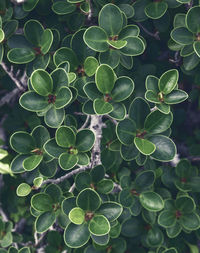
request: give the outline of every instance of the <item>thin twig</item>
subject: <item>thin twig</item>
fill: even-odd
[[[16,75],[15,77],[13,70],[13,69],[12,65],[10,71],[4,62],[1,62],[1,65],[4,70],[16,85],[17,86],[19,90],[24,91],[25,91],[25,87],[24,89],[25,84],[22,82],[26,82],[26,76],[25,71],[22,77],[18,79],[19,75],[19,72],[16,78]]]
[[[150,36],[155,38],[156,40],[160,40],[159,33],[159,31],[157,31],[154,33],[151,32],[146,29],[142,24],[137,22],[137,25],[141,28],[142,28],[144,32]]]
[[[44,180],[41,186],[44,186],[42,185],[50,183],[54,184],[58,184],[78,173],[84,171],[91,168],[89,167],[91,166],[82,166],[84,167],[80,167],[71,171],[72,172],[68,173],[61,177],[56,179],[50,179]]]
[[[75,188],[75,183],[72,183],[74,184],[70,187],[69,192],[72,193],[73,193],[73,192]]]
[[[0,214],[2,218],[3,221],[6,222],[8,221],[8,217],[7,216],[3,210],[1,206],[0,207]]]
[[[89,121],[90,117],[90,115],[87,115],[86,119],[83,125],[81,126],[79,130],[80,130],[84,129],[87,125]]]
[[[13,89],[12,91],[8,93],[0,99],[0,107],[6,104],[11,104],[11,103],[15,98],[16,100],[16,98],[20,92],[21,91],[17,88]]]
[[[106,126],[102,121],[102,116],[95,115],[91,115],[91,120],[89,128],[95,133],[95,143],[92,150],[91,161],[91,168],[92,168],[100,164],[101,164],[101,147],[102,129],[103,127],[107,127]]]

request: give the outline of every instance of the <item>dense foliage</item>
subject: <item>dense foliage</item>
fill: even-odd
[[[199,72],[200,52],[200,9],[199,2],[195,0],[111,0],[31,0],[19,1],[0,0],[0,7],[0,142],[0,253],[32,253],[37,252],[60,253],[198,253],[200,238],[200,173],[198,165],[200,159],[199,98],[200,76]]]

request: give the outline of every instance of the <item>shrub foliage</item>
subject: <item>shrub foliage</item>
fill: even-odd
[[[0,52],[2,91],[0,98],[2,131],[3,131],[0,153],[0,197],[0,253],[32,253],[37,252],[56,253],[60,252],[79,253],[197,253],[200,236],[200,212],[199,205],[200,179],[198,166],[199,144],[200,135],[198,128],[192,126],[198,102],[200,76],[198,71],[200,59],[200,9],[199,2],[195,0],[164,0],[160,1],[140,0],[92,0],[36,0],[16,1],[0,0]],[[187,145],[185,154],[179,147],[177,152],[176,144]],[[195,130],[193,137],[185,127]],[[188,116],[193,109],[193,118]]]

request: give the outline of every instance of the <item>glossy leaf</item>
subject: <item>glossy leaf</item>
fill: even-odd
[[[94,211],[98,209],[101,203],[101,200],[98,194],[93,190],[89,188],[87,188],[83,190],[78,194],[76,202],[78,206],[84,210],[89,211]]]
[[[78,131],[78,132],[76,136],[76,143],[75,145],[79,152],[86,152],[90,150],[93,146],[95,141],[95,136],[93,132],[91,130],[87,129],[85,129]]]
[[[179,76],[178,71],[175,69],[173,69],[168,71],[164,73],[163,73],[159,80],[158,84],[160,91],[164,94],[168,94],[174,89],[177,84]]]
[[[70,221],[74,223],[75,224],[79,225],[83,223],[85,218],[85,213],[81,208],[75,207],[77,208],[74,208],[70,211],[69,216]]]
[[[114,86],[115,80],[115,76],[114,72],[110,66],[105,64],[101,64],[97,69],[95,76],[95,80],[98,90],[104,94],[110,94]]]
[[[31,84],[33,88],[38,94],[42,96],[46,96],[52,92],[53,86],[53,81],[50,75],[45,71],[41,69],[37,69],[39,70],[34,71],[31,76]]]
[[[166,114],[161,113],[161,112],[157,110],[152,112],[147,116],[144,126],[146,131],[152,134],[156,134],[161,133],[168,129],[171,125],[173,120],[173,116],[172,113]]]
[[[97,212],[101,214],[106,217],[109,221],[110,222],[111,222],[117,219],[121,214],[123,210],[122,206],[119,204],[115,202],[104,202],[100,207]]]
[[[78,162],[78,156],[74,154],[71,154],[67,152],[66,152],[62,154],[61,154],[59,158],[59,164],[63,170],[69,170],[73,168]]]
[[[101,10],[99,14],[99,23],[100,27],[104,29],[108,35],[108,36],[112,36],[117,35],[121,31],[123,23],[122,15],[120,10],[116,5],[112,4],[106,4]]]
[[[18,196],[23,197],[28,195],[31,191],[31,187],[26,183],[22,183],[17,187],[17,191],[16,192]]]
[[[88,228],[91,233],[97,236],[100,236],[108,234],[110,230],[110,226],[109,222],[106,218],[105,216],[101,215],[95,215],[91,220],[89,223],[89,224]]]
[[[144,192],[140,194],[139,198],[141,203],[144,208],[152,212],[157,212],[163,209],[164,207],[164,202],[160,195],[154,192],[150,192],[150,191],[148,192]]]
[[[95,51],[100,52],[104,52],[108,50],[109,46],[107,42],[108,38],[108,37],[105,31],[101,28],[97,26],[90,26],[85,32],[83,37],[84,41],[88,47],[94,50]]]
[[[132,93],[134,89],[134,83],[131,78],[125,77],[122,77],[118,78],[113,89],[111,93],[111,96],[114,101],[119,102],[124,100],[129,97]]]
[[[10,140],[10,144],[13,149],[17,152],[19,153],[26,154],[30,153],[31,151],[35,149],[35,142],[33,138],[30,134],[26,133],[27,132],[19,131],[21,132],[16,132],[11,136]]]
[[[71,223],[66,227],[66,228],[64,232],[64,240],[66,245],[71,248],[79,248],[86,244],[88,241],[90,237],[90,233],[88,229],[88,225],[86,223],[80,224],[82,225],[78,225]]]
[[[52,226],[55,221],[56,217],[54,212],[50,211],[48,212],[46,212],[42,214],[38,217],[37,218],[35,222],[35,226],[36,230],[38,233],[42,233],[46,231]]]
[[[63,126],[59,127],[56,131],[56,140],[57,144],[61,147],[68,148],[75,145],[76,136],[72,128],[66,126]]]
[[[103,101],[105,100],[100,99],[96,98],[98,99],[95,99],[93,105],[95,113],[99,115],[107,114],[113,111],[113,107],[110,103]]]
[[[147,155],[151,155],[156,150],[156,146],[151,142],[145,139],[140,138],[136,137],[134,139],[134,143],[136,147],[142,154]]]
[[[11,63],[20,64],[25,64],[30,62],[34,60],[35,59],[35,55],[34,51],[30,48],[14,48],[10,50],[7,55],[8,59]]]
[[[155,135],[157,136],[153,136],[147,139],[150,139],[148,140],[155,144],[156,148],[156,151],[151,155],[155,160],[164,161],[169,161],[173,160],[174,157],[176,153],[176,147],[173,141],[167,137],[162,135]]]
[[[189,10],[186,16],[186,24],[188,28],[192,33],[196,33],[200,32],[200,18],[199,14],[200,8],[199,6],[195,6]]]

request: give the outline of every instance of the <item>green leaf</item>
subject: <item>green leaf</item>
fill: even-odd
[[[132,18],[133,17],[135,12],[133,7],[131,6],[133,5],[127,4],[120,4],[119,7],[120,8],[122,12],[124,12],[127,18]]]
[[[107,4],[106,6],[105,4],[99,13],[99,23],[100,27],[104,29],[108,35],[109,36],[113,36],[118,35],[122,28],[123,24],[122,14],[120,10],[116,5],[112,4]]]
[[[98,98],[94,100],[93,105],[94,110],[96,114],[101,115],[107,114],[113,111],[113,107],[109,102],[105,102],[104,100]]]
[[[53,105],[46,113],[44,117],[44,122],[45,120],[46,125],[52,128],[57,128],[61,125],[64,120],[65,114],[65,112],[63,108],[59,109],[56,109]]]
[[[131,143],[133,144],[127,146],[125,145],[121,145],[120,152],[120,153],[122,157],[125,161],[129,161],[133,160],[137,157],[139,152],[134,143]]]
[[[91,220],[89,223],[88,230],[89,228],[90,233],[94,234],[92,235],[100,236],[108,234],[110,230],[110,224],[106,217],[102,215],[95,215]]]
[[[126,108],[124,104],[122,103],[112,102],[113,110],[110,114],[109,112],[109,116],[114,119],[119,120],[119,121],[124,119],[126,116]]]
[[[41,69],[36,69],[32,74],[30,78],[31,82],[31,84],[36,93],[37,93],[42,96],[46,96],[52,92],[53,88],[53,81],[50,75],[45,70]]]
[[[145,120],[145,122],[144,126],[146,131],[152,134],[156,134],[161,133],[165,131],[171,126],[173,119],[173,115],[172,113],[166,114],[161,113],[159,110],[155,110],[149,114]]]
[[[50,136],[48,131],[47,128],[43,127],[45,126],[40,125],[36,126],[32,131],[31,134],[33,137],[36,143],[37,148],[43,148],[43,144],[44,145],[46,141],[50,139]]]
[[[186,196],[181,196],[176,199],[175,204],[176,208],[184,214],[184,215],[192,212],[195,211],[196,207],[194,200],[190,197]]]
[[[114,184],[112,180],[110,179],[102,179],[101,181],[97,183],[96,188],[97,191],[103,194],[110,194],[108,193],[112,192],[113,188],[114,188]]]
[[[171,32],[171,38],[176,42],[182,45],[187,45],[192,44],[194,40],[194,36],[192,32],[191,32],[185,27],[180,27],[173,29]]]
[[[53,34],[51,30],[50,29],[46,29],[43,33],[41,40],[41,52],[44,54],[48,53],[48,52],[50,49],[53,42]]]
[[[80,225],[84,222],[85,218],[85,213],[81,208],[77,207],[76,207],[72,209],[69,214],[69,218],[71,222],[75,224]]]
[[[195,52],[194,53],[190,55],[183,58],[183,65],[185,70],[188,71],[192,70],[193,69],[199,64],[200,60],[200,59]]]
[[[153,91],[153,92],[158,94],[159,92],[158,85],[159,79],[157,77],[150,75],[149,74],[146,78],[145,85],[146,89],[152,91]]]
[[[7,55],[8,59],[11,63],[20,64],[25,64],[30,62],[34,60],[36,56],[35,57],[35,52],[30,48],[14,48],[10,50]]]
[[[17,132],[16,132],[11,136],[10,140],[10,144],[12,148],[13,149],[17,152],[19,153],[26,154],[30,153],[34,148],[35,150],[35,142],[32,136],[29,134],[25,132],[21,131]]]
[[[195,41],[193,44],[194,51],[195,51],[198,57],[200,57],[200,41]]]
[[[136,25],[128,25],[126,26],[121,30],[118,38],[121,40],[123,40],[129,37],[134,37],[139,36],[140,30],[138,26]]]
[[[93,132],[94,131],[92,131],[88,129],[83,129],[79,131],[78,130],[76,137],[76,142],[75,146],[78,150],[80,152],[86,152],[90,150],[93,146],[95,141],[95,136]]]
[[[17,252],[22,253],[31,253],[30,249],[28,247],[24,247],[22,248]]]
[[[141,172],[136,176],[134,184],[135,184],[135,188],[139,191],[143,191],[145,188],[149,188],[150,187],[154,184],[155,178],[156,176],[154,171],[148,170],[149,171],[145,171]]]
[[[77,56],[76,55],[72,49],[70,48],[64,47],[59,48],[54,54],[53,57],[53,61],[56,66],[58,66],[63,63],[67,61],[70,63],[70,71],[75,71],[77,68],[79,63],[78,62]]]
[[[3,58],[4,52],[4,48],[3,44],[0,44],[0,63],[1,63]]]
[[[150,102],[158,104],[160,104],[160,99],[159,101],[158,93],[155,93],[155,92],[151,90],[147,90],[145,93],[145,99],[149,101]]]
[[[23,197],[28,195],[31,191],[32,190],[30,186],[31,185],[29,185],[26,183],[21,183],[17,188],[16,192],[17,196]]]
[[[78,162],[78,156],[73,154],[71,154],[67,152],[64,153],[59,156],[59,164],[63,170],[69,170],[73,168]]]
[[[159,225],[160,225],[165,228],[171,227],[175,225],[176,221],[175,213],[171,211],[165,210],[167,211],[162,211],[158,217],[158,221]]]
[[[2,28],[0,28],[0,43],[4,40],[5,36],[4,31],[3,32]]]
[[[101,214],[106,217],[109,221],[109,222],[113,222],[114,220],[118,219],[121,214],[123,210],[122,206],[118,203],[114,202],[109,201],[111,202],[104,202],[100,207],[97,212],[97,213]]]
[[[191,32],[196,34],[200,32],[200,15],[199,17],[200,8],[199,6],[195,6],[191,8],[190,8],[187,13],[186,16],[186,25],[187,27]]]
[[[110,94],[114,86],[115,82],[115,74],[113,70],[110,66],[105,64],[101,64],[97,69],[95,76],[95,80],[98,90],[104,94]]]
[[[116,40],[110,40],[110,38],[107,42],[112,48],[116,49],[120,49],[126,46],[127,45],[127,41],[123,40],[118,40],[114,41]]]
[[[104,245],[108,244],[110,238],[109,234],[107,234],[102,236],[98,236],[91,234],[91,237],[94,243],[98,245]],[[89,248],[93,251],[89,252],[88,251],[84,253],[102,253],[98,250],[94,249],[93,245],[92,248]],[[88,247],[87,248],[88,250]]]
[[[55,139],[54,138],[49,140],[44,144],[44,149],[46,153],[55,158],[58,158],[61,154],[65,152],[65,149],[59,146],[58,145]]]
[[[188,98],[188,94],[185,91],[177,89],[178,90],[173,90],[169,95],[168,93],[165,97],[164,95],[164,101],[165,103],[170,105],[171,104],[176,104],[180,103],[184,101]]]
[[[40,0],[27,0],[29,1],[25,1],[23,4],[23,7],[24,11],[28,11],[26,12],[31,11],[35,8],[35,7],[39,1]]]
[[[170,105],[163,103],[159,103],[161,104],[156,104],[157,109],[161,112],[165,114],[168,114],[170,111]]]
[[[97,26],[90,26],[85,32],[83,36],[84,41],[88,47],[94,50],[95,51],[100,52],[104,52],[108,50],[109,46],[107,42],[108,38],[108,37],[105,31],[101,28]]]
[[[69,215],[69,213],[72,209],[76,207],[76,198],[74,197],[69,197],[65,199],[62,201],[62,210],[64,214]]]
[[[194,212],[190,213],[189,213],[181,216],[180,218],[180,222],[183,227],[188,230],[195,230],[199,228],[200,226],[200,218],[198,214]]]
[[[129,145],[133,143],[135,135],[136,135],[136,126],[134,121],[130,119],[127,118],[117,124],[116,128],[116,132],[117,136],[121,143],[123,143],[125,145]]]
[[[89,188],[87,188],[83,190],[78,194],[76,201],[77,205],[84,210],[89,211],[94,211],[98,209],[101,204],[101,200],[99,195],[93,190]]]
[[[89,77],[94,75],[96,71],[97,67],[98,69],[99,64],[96,58],[91,56],[90,56],[86,58],[84,62],[84,68],[86,75],[90,76]]]
[[[66,228],[64,232],[64,240],[66,245],[71,248],[79,248],[86,244],[89,240],[90,236],[90,233],[88,229],[88,225],[86,223],[80,224],[82,225],[78,225],[71,223],[66,227]]]
[[[144,192],[140,194],[139,198],[141,203],[144,208],[152,212],[156,212],[161,211],[164,207],[164,202],[160,195],[154,192],[148,191],[150,192]]]
[[[145,49],[145,45],[143,41],[143,40],[138,37],[134,36],[136,37],[130,37],[126,38],[127,44],[126,46],[121,49],[120,48],[120,52],[124,55],[129,56],[135,56],[143,54],[143,53]]]
[[[147,155],[151,155],[156,150],[156,146],[151,142],[145,139],[139,138],[140,137],[135,137],[134,139],[134,143],[136,147],[142,154]]]
[[[162,76],[160,78],[158,83],[159,89],[163,94],[168,94],[176,87],[178,80],[179,76],[179,72],[175,69],[171,69],[173,70],[169,70],[162,74]]]
[[[59,15],[63,15],[71,13],[75,11],[76,7],[76,5],[69,3],[66,1],[56,1],[58,2],[54,2],[52,6],[52,10],[57,14]]]
[[[48,103],[47,98],[39,95],[33,91],[27,91],[29,92],[25,92],[20,98],[19,102],[21,106],[25,109],[29,111],[34,111],[32,112],[38,111],[36,112],[43,111],[48,107]]]
[[[102,64],[106,64],[113,68],[113,69],[117,67],[119,65],[120,59],[120,52],[117,50],[115,50],[111,48],[105,52],[101,52],[99,55],[99,62]]]
[[[135,121],[136,125],[138,129],[143,129],[146,116],[150,113],[150,108],[148,102],[142,98],[138,97],[134,99],[129,108],[129,113],[128,113],[130,118]]]
[[[127,77],[122,77],[118,78],[113,89],[111,93],[111,96],[114,101],[119,102],[124,100],[128,98],[132,93],[134,89],[134,83],[131,78]]]
[[[173,238],[177,237],[180,233],[182,229],[180,224],[179,224],[177,221],[175,225],[171,227],[166,229],[167,234],[169,238]]]
[[[83,88],[84,92],[85,92],[89,99],[94,100],[97,98],[101,98],[100,99],[102,98],[102,94],[97,88],[95,83],[93,82],[89,82],[85,84]]]
[[[155,144],[156,148],[155,152],[151,155],[152,158],[159,161],[165,161],[165,162],[173,160],[174,156],[175,156],[177,151],[176,152],[176,147],[173,141],[167,137],[162,135],[155,135],[157,136],[152,136],[148,138],[148,140]]]
[[[55,136],[57,144],[62,147],[67,148],[68,148],[75,145],[76,137],[76,136],[72,128],[67,126],[63,126],[59,127],[56,131],[56,135]]]
[[[38,217],[36,218],[35,225],[36,230],[38,233],[42,233],[48,230],[54,223],[56,219],[55,212],[49,211],[47,212],[46,212],[42,214]]]
[[[25,169],[23,167],[23,163],[24,159],[28,157],[28,155],[19,155],[15,157],[12,161],[10,165],[10,168],[12,172],[18,174],[16,173],[21,173],[25,171]]]
[[[41,155],[31,155],[30,157],[26,158],[23,162],[23,166],[26,171],[31,171],[35,169],[37,167],[38,167],[41,162],[43,158],[43,156]]]
[[[47,211],[51,211],[52,209],[52,203],[53,205],[52,199],[48,194],[44,193],[37,193],[39,194],[35,194],[31,199],[31,206],[38,211],[46,212]]]
[[[35,46],[40,47],[41,45],[41,39],[43,35],[44,31],[43,27],[42,26],[39,21],[31,19],[27,21],[24,26],[24,34],[26,38],[29,42]]]
[[[145,8],[145,14],[150,18],[154,19],[158,19],[162,17],[165,13],[167,10],[168,6],[166,2],[155,2],[148,4]]]

